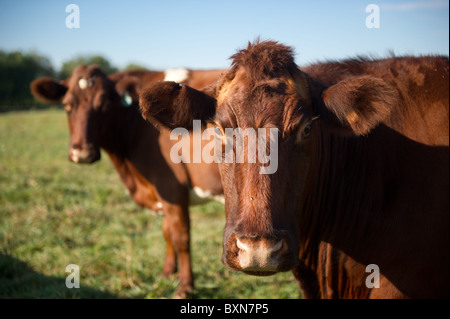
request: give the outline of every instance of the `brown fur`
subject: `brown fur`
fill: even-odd
[[[248,43],[247,49],[244,49],[239,51],[231,57],[232,61],[232,68],[236,70],[240,68],[244,70],[247,75],[252,79],[256,81],[267,79],[279,78],[283,76],[288,72],[296,69],[297,67],[292,56],[293,50],[291,47],[285,46],[280,46],[274,41],[265,41],[263,46],[256,46]]]
[[[315,64],[300,70],[293,66],[292,49],[271,41],[254,43],[233,57],[232,68],[207,89],[198,93],[215,97],[218,102],[203,106],[211,114],[210,108],[217,108],[214,117],[201,119],[215,122],[223,129],[229,127],[278,127],[282,138],[279,144],[279,170],[273,175],[258,175],[256,164],[219,164],[226,201],[227,222],[224,232],[223,262],[232,269],[240,270],[236,238],[252,238],[256,241],[284,239],[286,249],[280,259],[278,272],[292,268],[306,298],[448,298],[449,284],[449,198],[448,146],[449,142],[449,57],[392,57],[385,59],[369,59],[363,58]],[[366,277],[365,266],[377,263],[381,272],[381,287],[369,289],[365,284]],[[300,77],[302,90],[294,89],[290,82],[298,83]],[[183,123],[193,119],[187,111]],[[171,103],[168,96],[159,108]],[[307,89],[311,104],[302,92]],[[152,91],[147,91],[146,98],[152,97]]]
[[[46,102],[51,103],[59,102],[61,98],[65,93],[67,91],[67,87],[59,83],[56,83],[52,78],[48,77],[43,77],[34,81],[30,84],[30,88],[33,96],[34,96]]]
[[[193,122],[183,122],[186,111],[190,113],[194,119],[199,119],[212,117],[215,112],[215,108],[205,108],[205,106],[213,103],[216,101],[207,95],[198,93],[198,91],[186,85],[181,85],[174,82],[165,82],[161,83],[152,83],[142,92],[140,100],[140,107],[144,118],[154,119],[159,118],[151,122],[155,125],[160,126],[162,121],[165,127],[172,129],[179,127],[186,127],[191,128]],[[168,97],[172,98],[167,101],[164,100]],[[147,91],[152,94],[147,95]],[[158,102],[162,100],[164,104]],[[150,104],[155,106],[150,108]],[[159,107],[160,105],[164,105],[164,107]]]
[[[389,116],[391,110],[397,102],[397,96],[394,89],[382,80],[368,76],[360,76],[358,77],[352,77],[341,81],[326,91],[323,96],[324,102],[327,107],[338,119],[342,125],[350,127],[356,135],[364,135],[368,133],[379,123]],[[384,94],[382,96],[378,95],[380,91]]]

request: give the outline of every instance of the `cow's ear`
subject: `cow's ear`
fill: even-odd
[[[32,95],[38,99],[50,103],[60,103],[68,88],[63,83],[59,83],[55,81],[49,77],[41,77],[31,82],[30,87]]]
[[[180,127],[191,130],[193,126],[193,120],[201,120],[204,125],[214,116],[216,109],[216,99],[208,94],[213,91],[210,86],[204,89],[207,93],[192,88],[186,85],[173,82],[153,82],[141,92],[139,102],[142,116],[158,127],[164,127],[170,129],[174,129]]]
[[[322,96],[326,107],[334,116],[339,122],[340,126],[348,132],[349,128],[355,135],[363,135],[367,134],[390,114],[391,110],[397,103],[397,95],[395,89],[383,80],[379,78],[368,76],[358,76],[346,79],[330,87],[324,91]]]
[[[122,99],[122,103],[126,106],[130,106],[133,103],[138,103],[139,101],[140,82],[138,78],[134,76],[126,76],[121,79],[115,83],[115,89],[116,91]]]

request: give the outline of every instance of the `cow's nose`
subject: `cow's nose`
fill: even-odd
[[[81,153],[81,149],[77,148],[71,148],[69,151],[69,159],[73,162],[78,163],[82,154]]]
[[[98,154],[92,150],[79,148],[70,148],[68,156],[70,161],[77,163],[90,163],[94,162],[99,159],[99,154]]]
[[[236,238],[236,246],[239,248],[237,260],[242,271],[251,272],[276,272],[278,267],[285,252],[287,246],[284,240],[274,240],[262,238],[257,239],[245,238]]]

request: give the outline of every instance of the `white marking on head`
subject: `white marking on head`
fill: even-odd
[[[156,205],[156,206],[158,209],[162,209],[163,208],[163,204],[161,202],[157,202]]]
[[[173,81],[179,83],[187,80],[189,75],[189,70],[188,70],[184,68],[177,68],[175,69],[167,69],[165,72],[164,71],[165,75],[164,81]]]
[[[82,90],[88,87],[88,81],[86,79],[82,78],[78,81],[79,86]]]

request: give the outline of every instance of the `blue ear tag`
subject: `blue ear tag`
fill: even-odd
[[[123,96],[122,99],[122,105],[125,107],[129,107],[131,106],[133,102],[132,98],[129,94],[128,91],[126,91]]]

